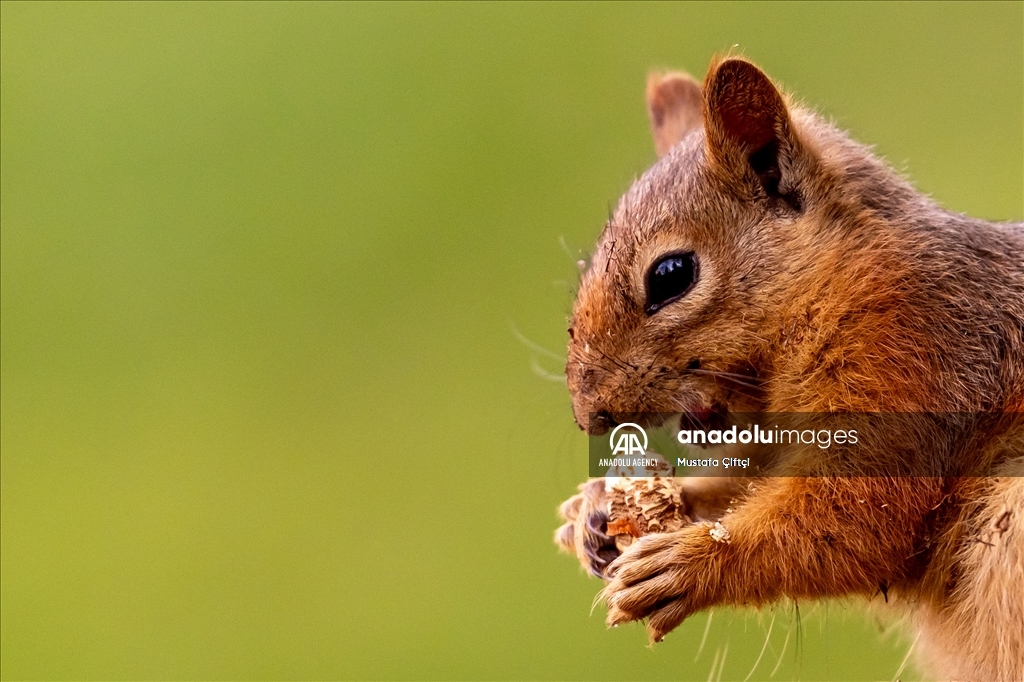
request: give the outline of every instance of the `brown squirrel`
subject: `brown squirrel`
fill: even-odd
[[[885,434],[888,448],[835,445],[828,461],[843,463],[822,472],[813,446],[790,445],[771,466],[784,477],[677,479],[695,519],[717,521],[730,540],[715,539],[706,522],[643,537],[621,552],[609,541],[604,481],[594,479],[560,507],[566,521],[555,540],[604,580],[609,625],[645,619],[651,640],[659,641],[691,614],[716,605],[766,605],[776,600],[885,595],[884,608],[906,612],[917,631],[915,651],[923,670],[941,679],[1024,681],[1024,223],[992,223],[946,211],[918,192],[866,149],[814,113],[793,103],[761,70],[742,58],[714,61],[702,85],[683,73],[650,76],[646,101],[659,160],[622,197],[581,280],[571,319],[566,371],[576,423],[591,435],[606,433],[623,413],[677,413],[698,421],[715,412],[986,414],[942,439],[911,428]],[[879,475],[889,461],[910,452],[932,457],[942,476]]]

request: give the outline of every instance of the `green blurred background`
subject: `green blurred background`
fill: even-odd
[[[839,679],[892,679],[910,642],[853,603],[787,605],[762,614],[723,610],[695,617],[653,650],[639,626],[605,630],[602,606],[588,616],[598,585],[551,545],[556,507],[586,475],[586,441],[572,423],[566,388],[533,370],[560,372],[560,363],[516,336],[561,354],[578,252],[591,246],[614,200],[654,158],[642,98],[649,68],[685,68],[701,77],[712,55],[736,46],[797,94],[877,149],[947,207],[996,220],[1024,215],[1024,4],[423,5],[331,4],[2,4],[2,599],[3,678],[709,679],[744,679],[763,650],[754,678]]]

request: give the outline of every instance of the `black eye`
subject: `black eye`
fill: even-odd
[[[697,280],[698,272],[698,263],[694,252],[670,254],[662,257],[653,264],[647,275],[645,313],[650,316],[663,307],[679,299],[689,291]]]

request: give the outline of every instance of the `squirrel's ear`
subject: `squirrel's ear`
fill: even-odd
[[[665,74],[651,73],[648,78],[646,96],[648,110],[656,152],[660,158],[687,134],[701,125],[701,112],[703,97],[699,83],[688,74],[674,72]]]
[[[794,144],[787,105],[781,94],[765,73],[751,63],[741,59],[729,58],[712,66],[706,78],[704,87],[705,101],[703,115],[708,147],[712,161],[727,169],[745,174],[748,167],[756,175],[768,195],[780,195],[783,159],[794,152]]]

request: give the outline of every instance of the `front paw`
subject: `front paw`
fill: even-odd
[[[614,541],[607,533],[608,513],[608,503],[605,493],[605,483],[603,479],[596,479],[580,485],[580,493],[572,497],[560,506],[559,513],[567,522],[555,532],[555,541],[561,549],[576,556],[587,571],[596,577],[603,578],[608,567],[619,554]]]
[[[652,641],[659,642],[688,616],[715,603],[718,599],[719,563],[723,546],[709,532],[709,526],[702,525],[671,533],[645,536],[630,547],[608,568],[609,583],[601,593],[608,606],[607,622],[610,627],[626,622],[648,619],[647,630]]]

